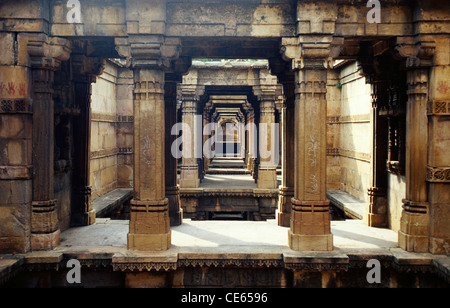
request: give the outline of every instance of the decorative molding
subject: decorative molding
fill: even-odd
[[[327,117],[327,124],[337,124],[358,123],[369,123],[370,121],[370,115],[368,114],[362,114],[360,115],[337,116],[331,116]]]
[[[178,267],[217,267],[227,267],[231,266],[236,267],[257,267],[259,268],[264,267],[268,268],[273,267],[279,268],[283,267],[283,261],[280,257],[280,259],[234,259],[231,258],[227,259],[178,259]]]
[[[90,159],[96,159],[105,157],[112,156],[120,154],[133,154],[133,148],[131,147],[121,147],[119,148],[115,148],[106,150],[92,151],[90,154]]]
[[[427,182],[438,183],[450,183],[450,167],[432,167],[428,166],[427,171]]]
[[[450,101],[429,101],[427,107],[427,112],[428,116],[449,116],[450,114]]]
[[[116,263],[113,261],[112,263],[113,271],[130,272],[134,272],[138,271],[139,272],[155,270],[156,271],[173,271],[177,269],[177,262],[126,262]]]
[[[405,199],[402,200],[404,211],[406,212],[418,214],[426,214],[428,213],[429,203],[427,202],[423,202],[413,201]]]
[[[0,99],[0,114],[32,114],[32,107],[28,99]]]
[[[92,121],[102,122],[121,123],[133,123],[134,121],[134,116],[118,115],[112,115],[100,113],[93,112],[91,118],[92,116]]]
[[[327,148],[326,151],[326,155],[329,156],[340,156],[340,153],[339,148]]]

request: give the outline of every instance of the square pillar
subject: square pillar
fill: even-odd
[[[327,75],[326,62],[320,59],[304,59],[303,66],[296,71],[295,92],[295,136],[294,149],[295,161],[294,196],[292,200],[291,225],[289,232],[289,245],[291,249],[298,251],[328,251],[333,250],[333,236],[330,231],[330,223],[329,202],[326,198],[326,127],[327,105],[326,97]]]
[[[202,135],[197,135],[198,125],[202,126],[202,121],[198,121],[198,105],[199,97],[197,94],[197,86],[183,86],[181,91],[182,97],[181,111],[182,115],[183,133],[182,139],[183,145],[183,150],[181,170],[180,181],[180,187],[185,188],[198,188],[200,185],[199,168],[198,159],[203,147],[197,143],[202,141]]]
[[[135,86],[133,100],[134,98],[134,197],[131,202],[130,225],[128,236],[128,250],[146,250],[157,251],[169,249],[171,244],[171,235],[169,215],[169,201],[166,197],[165,168],[165,105],[164,94],[165,72],[157,67],[134,67],[134,78]]]
[[[276,130],[275,115],[275,96],[269,95],[271,96],[264,96],[260,102],[260,117],[258,135],[259,133],[259,161],[257,183],[258,188],[273,189],[277,188],[278,186],[276,171],[279,159],[279,131]]]

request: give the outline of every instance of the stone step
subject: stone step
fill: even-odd
[[[226,168],[211,168],[205,172],[207,173],[205,174],[212,174],[210,175],[217,174],[251,174],[251,171],[247,170],[248,169]]]

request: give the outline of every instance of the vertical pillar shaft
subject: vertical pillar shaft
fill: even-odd
[[[295,97],[293,88],[294,84],[289,85],[285,85],[286,107],[282,107],[281,119],[282,141],[282,181],[279,193],[278,209],[277,214],[278,225],[288,227],[290,226],[291,212],[292,204],[291,200],[294,195],[294,154],[295,132],[294,128],[295,118]]]
[[[74,141],[77,147],[74,159],[73,180],[74,192],[72,209],[72,225],[90,225],[95,223],[95,212],[92,206],[90,179],[90,153],[91,119],[91,78],[77,79],[74,81],[75,87],[75,101],[80,109],[80,114],[74,122]]]
[[[33,150],[33,195],[31,225],[31,248],[34,250],[40,250],[51,249],[59,245],[60,235],[57,210],[57,202],[54,198],[53,180],[54,176],[54,104],[52,96],[53,92],[52,88],[54,72],[50,69],[32,69],[33,103],[33,136],[32,140]]]
[[[292,201],[291,226],[289,233],[289,247],[294,250],[310,250],[327,251],[333,249],[333,237],[330,231],[330,225],[329,202],[326,198],[326,125],[327,105],[326,98],[327,72],[321,60],[306,62],[304,67],[296,72],[295,105],[295,164],[294,197]]]
[[[165,113],[164,90],[165,72],[156,68],[138,68],[134,70],[135,87],[134,92],[134,181],[134,198],[131,202],[130,229],[128,236],[128,249],[143,250],[168,250],[171,244],[171,237],[168,201],[165,194]]]
[[[276,172],[276,168],[278,164],[278,150],[277,146],[279,134],[275,129],[275,112],[274,99],[266,98],[261,101],[260,106],[259,136],[259,162],[257,184],[258,188],[264,188],[273,189],[278,187]]]
[[[406,131],[406,197],[403,201],[403,210],[399,234],[399,243],[400,247],[407,251],[422,252],[427,252],[429,248],[429,209],[427,185],[426,181],[427,173],[428,145],[428,133],[427,129],[428,123],[427,113],[428,93],[428,82],[429,78],[428,69],[422,68],[418,69],[413,69],[407,72],[408,93]]]
[[[386,168],[387,152],[386,142],[388,135],[388,125],[387,120],[379,115],[379,105],[383,100],[387,99],[386,96],[387,91],[386,86],[386,82],[382,81],[373,84],[373,102],[371,114],[372,134],[372,152],[371,167],[372,171],[371,178],[371,185],[368,190],[369,199],[367,221],[368,226],[375,227],[386,227],[387,223],[387,198],[386,194],[387,182],[387,175]]]
[[[183,215],[180,201],[179,188],[177,182],[177,158],[172,153],[171,149],[172,145],[176,140],[176,136],[172,134],[172,127],[176,124],[177,118],[176,116],[177,82],[170,82],[166,81],[165,86],[165,186],[166,196],[169,202],[169,208],[170,226],[177,226],[181,224]]]
[[[187,147],[183,151],[182,163],[181,170],[180,187],[185,188],[196,188],[200,186],[200,183],[198,167],[198,161],[196,157],[196,138],[195,133],[196,127],[197,101],[194,96],[188,95],[183,95],[182,112],[182,123],[188,127],[190,131],[183,130],[183,136],[188,138],[183,138],[183,147]]]

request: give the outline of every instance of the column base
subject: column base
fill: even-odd
[[[196,165],[192,165],[194,166],[181,166],[180,183],[180,187],[185,188],[197,188],[200,186],[200,182],[198,170],[198,166]]]
[[[169,233],[163,234],[132,234],[130,232],[127,236],[128,242],[127,246],[129,250],[150,251],[161,251],[168,250],[171,245],[171,231],[167,232]]]
[[[166,190],[166,198],[168,199],[169,209],[170,226],[178,226],[182,224],[183,216],[183,211],[181,208],[181,204],[178,185],[174,187],[166,187],[165,192]]]
[[[278,208],[276,211],[276,217],[278,225],[279,226],[285,227],[289,227],[290,225],[291,215],[292,203],[291,199],[293,198],[294,194],[294,189],[291,187],[280,187],[279,192]]]
[[[274,189],[278,188],[278,182],[276,173],[276,169],[259,169],[258,172],[257,184],[258,188],[269,189]]]
[[[293,234],[290,229],[288,232],[288,243],[291,250],[298,251],[333,251],[333,234],[313,235]]]
[[[288,227],[290,226],[291,214],[289,213],[282,212],[277,209],[275,213],[276,213],[277,225],[283,227]]]
[[[373,227],[378,227],[382,228],[387,226],[388,222],[387,211],[387,199],[385,189],[376,187],[370,187],[368,190],[369,201],[367,209],[368,216],[364,217],[364,221],[368,226]]]
[[[424,253],[429,251],[429,237],[427,236],[410,235],[403,232],[404,231],[399,231],[398,234],[398,239],[399,247],[408,252]]]
[[[403,211],[401,219],[400,229],[398,233],[398,240],[400,248],[409,252],[428,252],[430,243],[429,236],[429,217],[428,210],[429,204],[426,202],[417,202],[404,199],[403,201]]]
[[[40,250],[52,250],[59,246],[60,242],[60,230],[56,230],[55,232],[47,234],[31,234],[31,250],[35,251]]]

